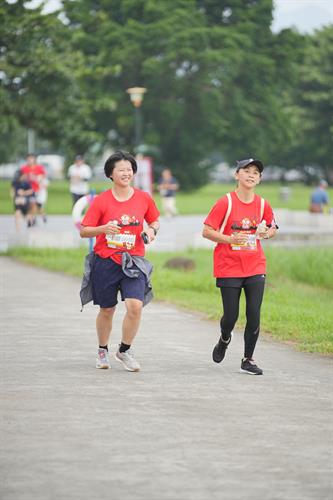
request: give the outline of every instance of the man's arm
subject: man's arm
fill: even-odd
[[[174,187],[173,188],[175,191],[179,189],[179,183],[176,181],[174,181],[173,184]]]
[[[26,189],[19,189],[17,193],[20,196],[31,196],[33,194],[33,190],[30,188]]]

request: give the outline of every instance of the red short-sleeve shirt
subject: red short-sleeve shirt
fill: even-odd
[[[38,192],[40,189],[40,178],[46,176],[46,172],[43,166],[38,164],[30,166],[31,165],[26,164],[21,167],[20,171],[25,174],[26,174],[28,180],[31,184],[32,188],[34,192]]]
[[[231,192],[232,208],[223,232],[223,234],[230,235],[236,232],[245,232],[248,236],[248,242],[244,245],[232,245],[224,243],[218,243],[214,250],[214,276],[218,278],[229,277],[246,277],[266,273],[266,259],[261,244],[260,240],[256,239],[255,235],[257,227],[260,222],[261,206],[261,197],[256,194],[252,203],[245,203],[240,200],[235,192]],[[219,230],[225,218],[228,207],[228,200],[226,195],[216,202],[204,222],[207,225],[216,230]],[[274,215],[271,207],[265,199],[262,221],[265,220],[267,225],[275,227]]]
[[[96,196],[84,217],[82,221],[82,226],[88,226],[95,227],[106,224],[110,221],[114,221],[120,228],[120,233],[117,235],[109,235],[101,234],[96,237],[96,243],[94,247],[94,252],[102,258],[111,258],[120,265],[121,262],[121,252],[125,251],[133,255],[140,256],[144,256],[145,252],[145,247],[141,236],[144,221],[150,224],[158,219],[160,214],[156,206],[154,201],[148,193],[135,189],[131,199],[124,201],[118,201],[114,196],[111,189]]]

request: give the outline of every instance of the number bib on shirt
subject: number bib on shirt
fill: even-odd
[[[20,196],[16,196],[15,199],[15,204],[18,205],[26,205],[28,203],[28,199],[25,197]]]
[[[110,235],[106,235],[107,245],[110,248],[123,248],[129,250],[133,249],[135,245],[136,237],[136,235],[131,233],[125,232],[126,233],[121,233]]]
[[[247,233],[247,240],[245,243],[241,244],[236,244],[238,245],[232,244],[230,245],[232,249],[233,250],[237,250],[256,251],[257,249],[257,245],[256,236],[255,232],[254,234],[249,233],[248,235]]]

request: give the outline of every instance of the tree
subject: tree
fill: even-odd
[[[301,136],[301,144],[298,150],[300,164],[318,166],[324,170],[329,181],[333,184],[333,67],[333,26],[331,25],[315,32],[313,36],[308,38],[306,48],[304,62],[300,69],[300,84],[298,96],[299,113],[302,119]]]
[[[64,7],[74,49],[84,52],[85,70],[81,77],[81,82],[87,101],[94,104],[92,119],[101,135],[105,137],[111,128],[116,130],[118,135],[115,146],[132,148],[133,126],[133,111],[125,91],[129,87],[138,85],[148,87],[143,106],[146,127],[144,140],[160,148],[163,162],[174,170],[183,186],[189,188],[205,183],[207,171],[203,161],[211,150],[219,148],[231,162],[243,155],[255,154],[267,159],[274,155],[286,136],[282,125],[284,116],[279,100],[277,75],[281,68],[277,68],[272,59],[274,37],[270,30],[272,15],[272,0],[161,0],[157,2],[150,0],[83,0],[76,2],[65,0]]]
[[[0,79],[1,113],[0,128],[4,131],[13,131],[20,127],[34,129],[40,137],[48,139],[57,147],[66,146],[70,139],[72,144],[81,145],[95,140],[94,123],[89,130],[90,115],[85,112],[84,100],[82,100],[75,73],[83,62],[80,54],[73,53],[67,42],[66,28],[55,14],[43,15],[40,8],[26,9],[24,0],[19,0],[15,3],[2,3],[0,9],[0,56],[1,72]],[[12,144],[9,140],[8,147],[2,147],[2,161],[10,157]],[[75,126],[79,116],[81,125]]]
[[[144,141],[153,151],[159,151],[159,161],[173,170],[183,188],[189,189],[206,183],[211,152],[216,151],[232,164],[241,157],[258,156],[266,163],[296,166],[311,162],[328,169],[332,153],[330,140],[332,105],[332,27],[310,36],[301,35],[290,29],[277,34],[271,32],[273,0],[128,0],[64,0],[62,13],[43,15],[39,9],[26,10],[24,0],[18,0],[15,4],[2,3],[0,7],[0,61],[2,69],[0,76],[1,117],[0,128],[8,137],[21,127],[29,127],[71,157],[74,153],[100,149],[111,141],[113,147],[133,150],[134,114],[126,89],[133,86],[148,87],[142,108],[144,119]],[[10,139],[0,151],[5,156],[14,143]]]

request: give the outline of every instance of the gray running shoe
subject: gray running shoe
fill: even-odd
[[[241,362],[241,363],[240,373],[246,373],[252,375],[263,375],[263,370],[256,365],[253,359],[249,359],[243,358]]]
[[[233,333],[233,331],[232,331],[228,340],[224,341],[221,336],[218,342],[214,348],[212,354],[213,362],[218,363],[222,362],[225,356],[226,352],[227,349],[232,339]]]
[[[96,362],[96,368],[101,369],[109,369],[110,367],[110,362],[109,355],[107,350],[103,348],[99,348],[97,353]]]
[[[130,349],[126,350],[128,351],[122,352],[118,350],[115,356],[116,360],[117,360],[122,363],[126,370],[134,372],[136,372],[140,370],[140,364],[135,360],[133,351]]]

